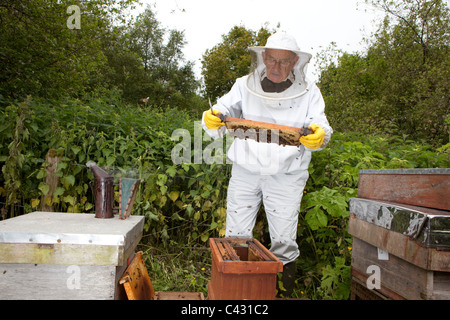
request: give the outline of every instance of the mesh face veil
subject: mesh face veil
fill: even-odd
[[[306,78],[307,67],[312,55],[308,53],[301,52],[298,47],[294,38],[284,33],[279,33],[270,36],[265,47],[249,47],[252,61],[251,68],[251,72],[245,84],[248,91],[252,94],[262,99],[264,104],[277,108],[289,107],[289,100],[296,98],[306,93],[310,84]],[[284,65],[288,64],[288,61],[278,61],[267,57],[267,49],[291,51],[299,58],[295,64],[285,80],[289,79],[292,83],[289,87],[281,92],[269,92],[264,90],[261,83],[263,80],[267,81],[267,69],[270,64],[275,65],[279,65],[280,69]],[[266,55],[266,62],[264,61],[263,56],[264,52]],[[294,60],[295,55],[292,55]]]

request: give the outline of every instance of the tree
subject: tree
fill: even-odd
[[[202,60],[202,74],[204,77],[204,82],[206,95],[214,99],[218,98],[229,91],[237,78],[241,77],[249,73],[251,62],[251,57],[247,47],[264,45],[272,32],[263,27],[257,32],[249,30],[242,26],[234,26],[227,35],[222,36],[223,42],[218,44],[211,49],[206,51]]]
[[[7,98],[23,98],[27,95],[38,95],[44,97],[52,97],[64,94],[69,95],[77,95],[88,89],[90,76],[96,72],[105,62],[100,39],[109,29],[112,23],[112,16],[119,19],[124,17],[120,13],[123,9],[130,6],[136,0],[123,0],[117,1],[111,0],[69,1],[37,0],[33,1],[17,0],[0,0],[0,94]],[[80,10],[80,24],[79,29],[70,29],[68,23],[71,13],[66,9],[75,3]]]
[[[187,104],[189,99],[193,97],[199,85],[195,78],[193,70],[193,64],[185,61],[182,50],[185,44],[184,33],[177,30],[167,30],[161,27],[154,14],[148,7],[126,31],[123,36],[126,40],[128,52],[132,53],[140,62],[142,68],[128,75],[121,75],[128,78],[123,80],[129,87],[122,86],[125,99],[131,102],[135,102],[140,98],[150,97],[149,104],[165,106],[171,105],[175,105],[183,107]],[[132,76],[139,76],[138,80]],[[114,59],[110,63],[115,64]]]
[[[386,0],[365,0],[374,6],[382,9],[397,22],[397,28],[394,32],[402,33],[402,36],[409,40],[412,44],[416,44],[420,46],[420,51],[423,64],[426,64],[432,56],[430,51],[435,47],[448,46],[450,38],[449,28],[449,9],[442,0],[404,0],[400,1]]]
[[[368,53],[368,58],[379,62],[373,64],[372,73],[383,74],[384,80],[380,90],[380,95],[384,97],[386,109],[386,117],[390,119],[400,133],[405,134],[418,138],[422,136],[433,141],[446,142],[447,132],[445,118],[449,113],[450,107],[450,87],[449,83],[450,67],[450,43],[449,20],[450,14],[448,6],[441,0],[425,1],[427,0],[413,1],[409,0],[395,1],[377,0],[374,4],[383,8],[387,14],[385,22],[375,36],[375,40]],[[392,24],[389,19],[394,19]]]
[[[409,136],[416,139],[426,139],[436,144],[446,143],[448,139],[448,128],[445,120],[449,113],[450,97],[449,77],[450,73],[449,8],[440,0],[405,0],[401,1],[373,0],[372,4],[384,10],[387,14],[370,41],[366,54],[341,54],[336,64],[330,63],[322,72],[319,83],[327,105],[327,111],[330,121],[336,130],[343,131],[353,130],[368,133],[389,133]]]
[[[199,85],[195,78],[191,61],[185,63],[182,51],[185,44],[184,34],[176,30],[165,30],[156,19],[152,11],[148,7],[135,21],[126,19],[124,9],[132,6],[138,0],[94,0],[72,1],[37,0],[32,2],[23,0],[0,0],[0,102],[13,99],[22,100],[29,95],[45,98],[74,97],[83,97],[88,93],[95,91],[103,95],[120,92],[121,98],[128,102],[136,103],[142,98],[151,97],[149,104],[161,106],[190,106],[197,103],[196,91]],[[74,29],[70,8],[77,7],[78,24]]]
[[[383,126],[379,121],[377,102],[379,78],[375,77],[372,73],[368,72],[369,62],[368,58],[358,54],[351,54],[340,51],[336,62],[328,61],[327,68],[321,72],[319,85],[325,99],[327,115],[330,119],[331,124],[336,131],[345,131],[349,130],[360,131],[367,133],[373,133],[377,132],[378,128]],[[337,48],[329,47],[325,55],[333,55]]]

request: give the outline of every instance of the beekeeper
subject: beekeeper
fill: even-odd
[[[268,223],[271,242],[270,251],[284,263],[282,282],[288,296],[292,291],[296,267],[295,262],[300,253],[296,242],[298,218],[303,191],[308,178],[308,168],[311,158],[311,152],[322,150],[330,140],[332,130],[324,113],[325,103],[318,87],[306,78],[306,68],[312,56],[300,50],[295,39],[285,32],[278,32],[268,38],[266,46],[249,48],[252,55],[252,72],[248,75],[237,79],[230,92],[219,99],[213,110],[203,112],[202,123],[205,132],[214,138],[220,137],[228,131],[217,115],[222,115],[302,128],[309,127],[314,133],[300,138],[301,146],[284,146],[273,143],[264,143],[249,139],[235,139],[228,151],[227,155],[233,163],[227,198],[226,237],[242,237],[251,238],[257,215],[262,199]]]

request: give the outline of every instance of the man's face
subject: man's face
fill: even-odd
[[[285,50],[271,49],[266,49],[266,51],[262,53],[263,57],[264,64],[266,65],[266,75],[268,79],[275,83],[279,83],[285,80],[297,62],[299,58],[294,52]]]

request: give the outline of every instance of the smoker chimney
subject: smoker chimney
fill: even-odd
[[[91,169],[94,175],[94,191],[93,189],[95,204],[95,218],[105,219],[114,217],[113,213],[114,195],[114,178],[101,168],[91,161],[90,161],[85,165]]]

